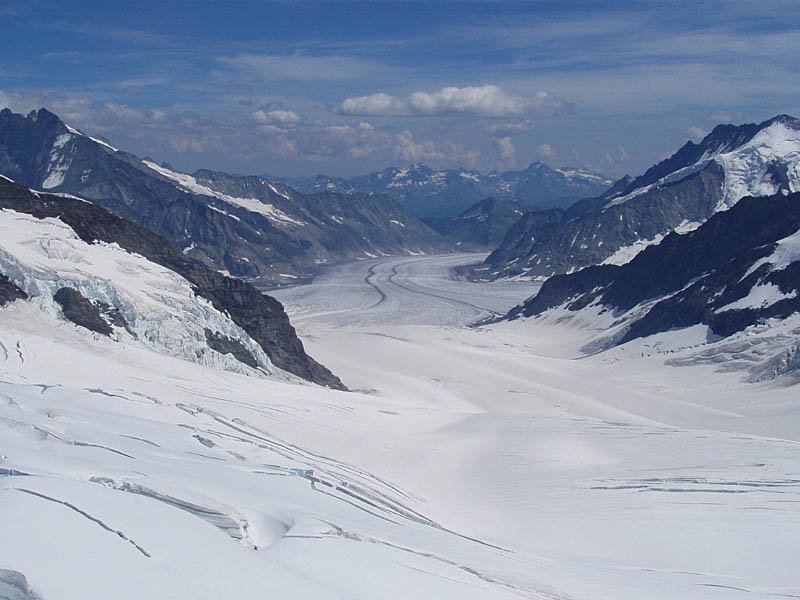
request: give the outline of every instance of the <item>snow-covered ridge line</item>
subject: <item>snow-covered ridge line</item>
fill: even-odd
[[[262,201],[256,198],[246,198],[231,196],[208,187],[199,183],[195,177],[166,168],[151,161],[145,160],[141,162],[150,169],[175,182],[183,189],[192,193],[220,199],[230,204],[264,216],[278,224],[303,226],[304,222],[294,219],[271,204]],[[279,192],[270,186],[275,193],[284,197],[288,196]]]
[[[190,361],[236,372],[261,376],[265,373],[284,379],[288,378],[274,367],[262,348],[226,315],[220,312],[206,299],[196,296],[192,286],[184,277],[141,256],[129,253],[115,244],[101,243],[87,244],[67,225],[55,218],[39,219],[4,208],[0,213],[0,270],[31,297],[30,303],[40,312],[53,319],[60,319],[61,309],[52,296],[62,287],[74,289],[90,300],[100,301],[118,310],[127,323],[130,333],[120,328],[114,335],[115,341],[142,347]],[[206,338],[206,329],[237,341],[255,358],[260,370],[251,369],[229,355],[223,355],[211,349]]]
[[[109,149],[114,152],[119,152],[119,150],[107,142],[101,139],[90,136],[71,126],[65,123],[64,125],[68,130],[71,133],[78,136],[84,137],[104,147]]]
[[[677,170],[661,178],[654,183],[611,198],[604,208],[622,204],[647,192],[680,180],[703,169],[713,161],[721,166],[725,175],[723,199],[715,210],[725,210],[745,196],[765,196],[775,194],[780,189],[780,185],[775,183],[770,172],[771,165],[778,163],[788,163],[788,184],[790,192],[800,191],[800,131],[779,120],[772,123],[757,133],[752,139],[738,147],[734,148],[724,145],[710,149],[695,163]]]
[[[604,185],[610,185],[614,182],[607,178],[583,169],[569,168],[556,168],[555,171],[560,173],[569,179],[578,178],[592,180]]]

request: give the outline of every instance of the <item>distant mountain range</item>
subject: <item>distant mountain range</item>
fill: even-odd
[[[647,247],[627,264],[591,266],[572,274],[556,275],[545,282],[538,294],[510,312],[506,318],[512,320],[528,317],[574,318],[588,329],[595,329],[595,340],[584,349],[591,352],[643,338],[653,339],[647,345],[657,351],[663,341],[667,348],[677,345],[698,347],[697,361],[726,364],[729,369],[737,364],[750,370],[750,379],[756,381],[769,379],[800,369],[800,193],[786,194],[782,191],[776,195],[741,199],[729,209],[716,213],[697,229],[684,234],[670,233],[659,244]],[[703,353],[704,345],[730,337],[728,345],[715,344]],[[674,337],[678,340],[660,340],[659,336]],[[744,337],[735,335],[748,330]]]
[[[487,258],[484,264],[471,271],[471,276],[480,280],[519,277],[549,277],[600,263],[621,264],[627,262],[645,247],[657,243],[671,231],[686,232],[695,229],[715,214],[729,209],[745,196],[762,196],[800,191],[800,121],[784,114],[759,124],[718,126],[698,144],[689,142],[669,158],[657,164],[635,179],[627,177],[615,183],[612,188],[597,197],[583,200],[567,208],[528,213],[510,229],[502,244]]]
[[[482,174],[478,171],[465,169],[435,170],[422,163],[413,164],[405,168],[390,167],[382,171],[350,178],[331,177],[320,174],[314,178],[286,178],[282,181],[309,193],[327,191],[350,193],[388,194],[400,200],[408,212],[419,217],[432,218],[446,218],[459,215],[475,203],[488,197],[519,202],[529,209],[563,208],[580,199],[599,195],[611,185],[612,181],[600,175],[581,169],[554,169],[542,162],[534,162],[522,170]]]
[[[91,201],[166,238],[189,259],[225,273],[266,284],[283,284],[296,281],[322,264],[367,257],[413,253],[438,253],[452,250],[449,243],[414,217],[409,216],[398,202],[387,195],[343,194],[328,190],[314,194],[301,193],[288,186],[259,177],[238,176],[205,170],[189,175],[114,148],[104,141],[88,136],[62,122],[57,116],[42,108],[23,117],[6,109],[0,112],[0,173],[32,189],[72,194]]]
[[[335,375],[307,355],[281,304],[248,284],[188,260],[161,237],[94,204],[72,197],[36,192],[0,176],[0,286],[0,306],[19,301],[28,302],[31,314],[46,319],[58,315],[80,327],[88,335],[106,336],[122,344],[135,345],[175,357],[246,373],[256,372],[284,379],[278,369],[315,383],[343,390],[344,386]]]

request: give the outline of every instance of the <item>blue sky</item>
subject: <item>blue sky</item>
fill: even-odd
[[[421,161],[437,167],[465,166],[484,170],[518,168],[541,159],[554,166],[585,166],[612,176],[636,173],[722,122],[758,122],[781,112],[800,116],[800,21],[796,1],[634,2],[459,2],[151,1],[86,2],[12,1],[0,6],[0,104],[24,112],[44,105],[89,134],[103,136],[119,147],[188,170],[205,167],[243,173],[294,175],[322,173],[347,175]]]

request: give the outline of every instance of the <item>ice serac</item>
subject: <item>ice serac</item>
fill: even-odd
[[[488,280],[513,277],[544,278],[601,263],[624,264],[647,246],[655,244],[672,231],[684,232],[695,228],[719,211],[727,210],[745,196],[763,196],[800,191],[800,121],[784,114],[759,124],[719,125],[699,145],[690,141],[669,158],[655,165],[635,179],[624,178],[602,195],[579,201],[565,210],[522,221],[509,234],[501,245],[472,276]]]
[[[7,569],[0,569],[0,597],[4,600],[38,600],[38,596],[30,589],[27,579],[23,574],[13,570]]]
[[[79,199],[36,192],[0,177],[0,209],[6,209],[8,223],[8,237],[26,235],[25,228],[50,229],[31,233],[31,239],[0,240],[0,265],[13,286],[37,300],[44,310],[56,310],[55,302],[66,318],[80,326],[105,335],[120,327],[147,345],[191,360],[202,348],[210,348],[222,354],[229,354],[252,367],[254,355],[262,356],[254,364],[268,371],[272,365],[307,380],[337,389],[345,389],[339,378],[306,354],[281,304],[243,281],[231,278],[196,263],[189,262],[163,238],[94,204]],[[19,252],[35,253],[24,259],[14,255],[12,242]],[[30,215],[29,224],[13,215]]]
[[[312,196],[260,177],[236,176],[204,169],[190,175],[122,151],[66,125],[57,116],[42,108],[24,117],[7,109],[0,112],[0,172],[29,188],[72,194],[89,200],[164,237],[193,261],[237,277],[268,284],[285,284],[312,273],[322,264],[375,256],[447,252],[452,248],[448,242],[404,210],[396,200],[384,195],[359,194],[352,197],[330,191]]]
[[[696,230],[684,234],[670,233],[658,244],[645,249],[627,264],[591,266],[575,273],[553,276],[544,283],[538,294],[510,311],[506,318],[542,317],[551,314],[580,317],[586,322],[600,323],[600,336],[590,349],[597,350],[643,338],[698,326],[707,327],[709,341],[759,329],[788,325],[800,315],[800,193],[781,194],[765,197],[745,197],[728,210],[717,213]],[[784,356],[790,364],[797,349],[796,332],[784,339],[775,356]]]
[[[579,199],[596,195],[606,190],[612,182],[603,176],[583,169],[569,168],[554,169],[542,162],[534,162],[524,169],[484,174],[470,169],[435,170],[420,162],[404,168],[390,167],[385,170],[351,178],[340,178],[320,175],[313,179],[296,178],[285,180],[307,191],[335,191],[349,193],[361,192],[376,194],[387,194],[399,199],[410,213],[428,219],[445,219],[455,217],[468,210],[474,204],[489,197],[518,202],[529,209],[538,208],[566,207]]]

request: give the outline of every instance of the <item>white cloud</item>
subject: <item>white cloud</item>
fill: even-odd
[[[491,133],[496,137],[505,137],[513,135],[517,133],[529,131],[535,128],[532,121],[526,119],[524,120],[511,121],[499,122],[501,123],[494,122],[488,123],[484,126],[485,130]]]
[[[545,143],[539,146],[537,150],[537,154],[540,159],[554,159],[557,154],[556,150],[550,145]]]
[[[434,92],[417,91],[404,98],[399,98],[383,92],[365,96],[347,98],[338,105],[337,112],[346,115],[373,116],[430,116],[453,115],[477,115],[493,117],[516,116],[535,110],[550,109],[559,112],[571,106],[543,91],[529,96],[511,95],[495,85],[461,87],[449,86]]]
[[[466,148],[460,144],[449,141],[437,141],[427,140],[418,142],[410,131],[406,130],[390,137],[386,140],[394,145],[393,152],[394,156],[404,161],[414,162],[427,161],[457,161],[464,166],[474,166],[480,160],[480,154],[477,150]]]
[[[694,141],[697,142],[703,139],[709,133],[705,129],[698,127],[689,127],[686,131],[687,135]]]
[[[205,152],[205,146],[202,141],[191,136],[179,135],[173,135],[168,138],[168,140],[170,147],[179,152],[184,153],[201,153]]]
[[[406,161],[417,162],[419,161],[440,159],[444,157],[432,141],[416,142],[413,135],[410,131],[406,130],[397,135],[395,151],[396,156]]]
[[[300,122],[300,116],[292,110],[271,110],[273,111],[258,110],[253,113],[252,116],[258,123],[269,123],[290,124]]]
[[[630,157],[622,145],[618,145],[616,148],[607,152],[604,157],[604,163],[608,166],[613,166],[626,161],[630,159]]]
[[[339,106],[338,110],[341,114],[367,116],[376,116],[398,114],[404,114],[407,109],[402,101],[388,94],[382,92],[366,96],[346,98]]]
[[[504,167],[514,168],[516,165],[516,149],[510,136],[506,136],[495,139],[500,151],[500,157]]]
[[[477,114],[493,116],[500,116],[521,114],[525,103],[522,98],[508,95],[498,87],[493,85],[485,85],[477,87],[446,87],[434,93],[420,92],[413,93],[407,100],[408,107],[412,113],[424,115],[457,114]]]

